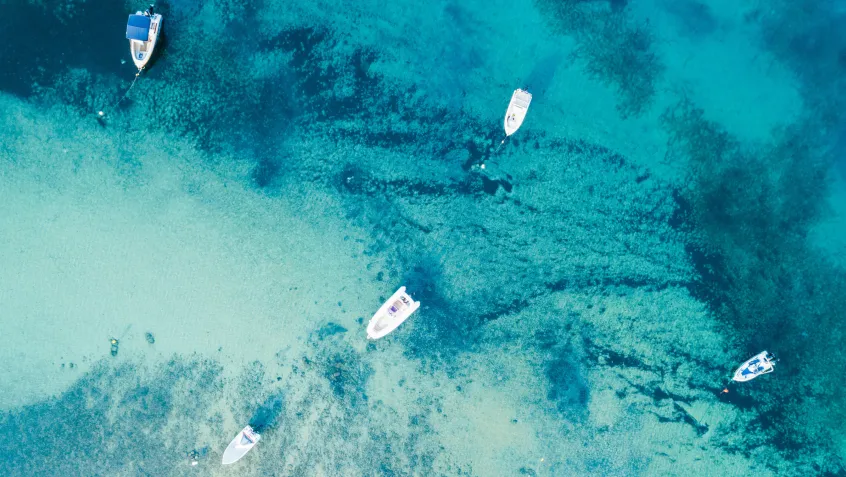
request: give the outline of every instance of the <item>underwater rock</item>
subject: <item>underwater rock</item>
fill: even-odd
[[[508,181],[501,179],[491,179],[483,175],[481,176],[483,187],[484,192],[490,195],[496,195],[497,190],[501,187],[508,193],[512,192],[513,186]]]
[[[545,373],[549,383],[547,398],[556,404],[559,411],[568,416],[574,418],[583,414],[589,399],[589,389],[582,376],[577,359],[565,350],[557,350],[554,357],[545,364]]]
[[[328,337],[338,334],[347,332],[347,328],[329,321],[329,323],[317,330],[317,336],[319,340],[323,340]]]
[[[280,391],[276,391],[266,398],[258,408],[250,419],[249,424],[258,432],[263,432],[276,425],[276,424],[284,405],[284,394]]]

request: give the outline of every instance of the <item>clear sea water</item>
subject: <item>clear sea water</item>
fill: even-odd
[[[101,0],[0,0],[0,476],[655,476],[846,475],[846,443],[843,339],[846,328],[846,2],[781,0],[738,2],[721,0],[297,1],[172,0],[155,5],[165,20],[154,58],[127,94],[135,74],[124,35],[126,17],[147,4]],[[422,306],[405,324],[383,340],[367,342],[365,328],[374,311],[402,284]],[[504,113],[513,90],[521,86],[534,93],[526,122],[499,150]],[[775,372],[744,384],[726,385],[738,364],[764,349],[779,357]],[[232,467],[219,465],[224,447],[248,423],[262,432],[257,447]]]

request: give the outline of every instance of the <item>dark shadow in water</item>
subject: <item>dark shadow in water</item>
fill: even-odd
[[[306,109],[315,113],[314,121],[334,121],[355,118],[360,114],[368,112],[373,103],[381,97],[378,78],[368,73],[370,65],[378,58],[374,51],[362,49],[356,51],[350,56],[328,65],[323,62],[323,52],[334,49],[338,40],[328,31],[324,29],[308,27],[284,31],[272,38],[258,42],[258,48],[267,51],[279,50],[291,54],[291,59],[287,65],[295,74],[301,95],[297,99],[301,104],[299,109]],[[340,97],[335,94],[323,94],[334,88],[337,83],[347,79],[351,80],[351,86],[355,93]],[[382,142],[372,139],[382,145],[390,145],[392,141]]]
[[[624,9],[628,5],[628,0],[574,0],[573,3],[586,3],[605,4],[609,5],[612,10],[617,11]]]
[[[421,302],[421,309],[412,317],[414,330],[406,335],[406,355],[423,361],[433,365],[437,363],[446,366],[447,373],[453,372],[449,359],[444,359],[463,351],[470,351],[478,341],[478,328],[484,321],[474,309],[467,304],[458,303],[445,297],[440,290],[444,288],[442,266],[435,256],[421,254],[417,259],[403,266],[405,271],[401,280],[414,300]]]
[[[846,120],[843,120],[840,126],[836,130],[833,145],[831,151],[834,161],[834,167],[836,171],[840,173],[843,179],[846,180]]]
[[[327,338],[340,334],[348,332],[347,328],[332,322],[331,321],[317,330],[316,333],[318,340],[322,341]]]
[[[708,5],[696,0],[672,0],[663,2],[662,7],[676,20],[679,34],[690,37],[702,37],[713,33],[718,29],[719,24]]]
[[[250,420],[249,423],[257,433],[261,433],[275,426],[284,405],[284,393],[279,389],[269,396],[256,411]]]
[[[253,182],[258,188],[264,188],[272,184],[274,180],[281,174],[283,167],[282,161],[277,158],[269,157],[260,157],[253,168],[251,175]]]
[[[569,343],[572,337],[572,323],[559,323],[554,326],[535,331],[532,345],[544,356],[543,363],[543,372],[547,379],[547,399],[555,404],[556,408],[562,416],[570,420],[578,420],[586,415],[590,394],[580,363],[586,359]],[[576,320],[578,315],[572,314],[572,319]]]
[[[525,81],[525,85],[534,97],[543,96],[551,85],[556,72],[565,56],[558,50],[553,53],[548,55],[536,63],[534,67]]]
[[[414,261],[403,274],[402,282],[406,287],[408,292],[416,301],[437,302],[440,300],[437,290],[438,284],[443,277],[443,273],[438,259],[429,255],[424,255]]]
[[[59,12],[21,1],[4,4],[0,17],[0,44],[4,45],[0,60],[0,89],[20,96],[30,96],[33,84],[51,84],[55,76],[64,72],[69,68],[83,68],[95,73],[125,74],[132,65],[121,65],[119,58],[129,58],[129,49],[125,34],[126,21],[129,13],[123,3],[106,0],[91,0],[87,2],[75,2],[72,17],[62,20]]]
[[[547,391],[547,398],[551,401],[555,402],[559,412],[571,418],[581,417],[586,410],[589,399],[589,390],[582,375],[578,361],[571,351],[565,348],[560,348],[553,352],[554,357],[545,363],[544,371],[549,383],[549,387]]]
[[[145,67],[145,74],[150,74],[151,71],[156,71],[155,66],[164,56],[169,42],[166,28],[163,19],[162,24],[162,29],[155,46],[154,53]]]

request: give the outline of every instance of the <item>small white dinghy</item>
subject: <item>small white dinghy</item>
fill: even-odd
[[[152,55],[161,29],[162,18],[161,14],[155,14],[152,5],[147,11],[143,12],[139,11],[134,14],[129,15],[126,32],[126,37],[129,41],[132,58],[137,68],[140,70],[146,66]]]
[[[526,115],[533,96],[527,91],[520,89],[514,91],[505,116],[504,125],[505,132],[507,137],[515,133],[521,127]]]
[[[229,465],[239,460],[254,447],[261,437],[259,434],[254,431],[252,427],[248,425],[233,439],[223,453],[222,462],[223,465]]]
[[[761,375],[770,373],[774,371],[775,362],[775,358],[765,350],[746,361],[736,370],[732,379],[738,382],[747,382]]]
[[[392,332],[420,307],[420,302],[415,302],[406,292],[406,287],[402,286],[384,303],[371,319],[367,327],[367,338],[375,340],[383,337]]]

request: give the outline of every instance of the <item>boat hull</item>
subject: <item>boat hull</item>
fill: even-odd
[[[737,382],[747,382],[761,375],[771,373],[774,369],[774,363],[770,358],[767,351],[763,351],[745,362],[736,370],[732,379]]]
[[[513,92],[511,100],[508,107],[504,121],[504,126],[506,137],[514,134],[521,126],[525,118],[533,96],[528,92],[522,89],[518,89]]]
[[[161,29],[163,17],[159,14],[155,14],[150,17],[151,20],[148,41],[129,40],[130,46],[130,50],[132,57],[134,63],[139,70],[143,69],[149,62],[153,54]],[[137,14],[142,14],[142,12],[137,12]]]
[[[227,465],[232,464],[246,455],[257,443],[261,437],[259,434],[255,433],[251,426],[247,426],[243,428],[230,443],[225,450],[222,457],[222,464]]]
[[[412,315],[419,308],[420,303],[413,300],[406,292],[406,287],[402,286],[387,300],[373,316],[368,324],[367,331],[367,337],[374,340],[382,338],[393,331]],[[396,311],[392,311],[392,307],[396,308]]]

